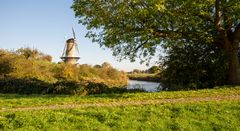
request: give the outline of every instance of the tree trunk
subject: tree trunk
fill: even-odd
[[[240,84],[239,65],[238,50],[236,49],[232,49],[234,50],[229,50],[228,53],[228,65],[229,63],[228,67],[229,65],[228,76],[228,84],[233,85],[235,85]]]

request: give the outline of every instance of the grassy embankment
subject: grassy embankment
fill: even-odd
[[[133,74],[129,74],[127,75],[129,79],[133,80],[146,81],[156,82],[160,82],[160,78],[159,74],[155,74],[143,73],[131,73]]]
[[[240,87],[233,88],[224,88],[207,90],[191,91],[166,92],[152,93],[143,93],[107,94],[86,96],[84,97],[79,96],[57,95],[10,95],[0,94],[0,130],[35,130],[39,129],[48,130],[72,130],[91,129],[106,130],[110,129],[121,130],[125,129],[140,130],[146,130],[150,129],[155,130],[219,130],[240,130]]]

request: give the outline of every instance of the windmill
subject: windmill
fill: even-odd
[[[66,42],[61,58],[65,63],[72,64],[77,64],[77,61],[80,59],[79,54],[78,46],[76,42],[76,38],[75,33],[73,28],[72,27],[73,38],[68,39]]]

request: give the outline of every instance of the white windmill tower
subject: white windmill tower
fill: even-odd
[[[72,64],[77,64],[77,61],[80,59],[79,55],[78,44],[77,46],[76,39],[74,30],[72,27],[73,37],[73,38],[68,39],[66,42],[61,58],[65,63]]]

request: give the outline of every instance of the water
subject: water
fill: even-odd
[[[133,80],[129,80],[129,85],[128,83],[127,89],[142,89],[148,92],[158,92],[161,87],[160,83],[156,82],[140,81]]]

